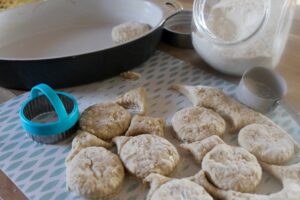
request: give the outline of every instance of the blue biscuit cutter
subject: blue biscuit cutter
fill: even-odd
[[[79,118],[80,113],[79,112],[78,105],[74,97],[69,94],[62,92],[55,92],[52,88],[45,84],[39,84],[31,89],[31,94],[29,99],[22,104],[20,111],[20,117],[23,127],[26,131],[28,136],[34,140],[40,143],[52,144],[60,141],[68,137],[73,134],[77,127],[77,122]],[[52,118],[51,120],[44,122],[37,121],[36,118],[49,115],[55,113],[55,119]]]

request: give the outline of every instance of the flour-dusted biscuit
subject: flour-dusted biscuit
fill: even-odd
[[[229,128],[230,132],[237,132],[242,128],[248,125],[253,124],[259,124],[268,125],[278,129],[277,132],[282,132],[291,138],[297,151],[300,150],[300,146],[298,142],[293,139],[287,132],[273,122],[272,120],[261,114],[239,103],[232,98],[228,96],[221,90],[216,88],[204,86],[196,86],[178,85],[174,85],[170,88],[177,90],[189,98],[192,103],[196,106],[211,108],[222,116],[229,124]]]
[[[135,113],[141,115],[145,115],[147,112],[147,93],[145,88],[141,87],[139,88],[133,89],[118,97],[116,101],[116,103],[123,107],[128,109],[132,109],[134,112]]]
[[[264,125],[260,124],[253,124],[245,127],[240,131],[238,137],[238,141],[240,146],[246,149],[253,154],[260,160],[272,164],[276,164],[280,165],[288,161],[294,154],[294,145],[293,141],[289,136],[279,129],[273,126]]]
[[[118,153],[121,159],[128,171],[134,175],[139,178],[144,178],[151,173],[157,173],[163,175],[168,175],[174,171],[178,163],[179,163],[180,157],[175,146],[165,139],[161,137],[154,135],[144,134],[133,137],[128,137],[124,136],[116,137],[112,141],[116,143],[118,149]]]
[[[157,174],[151,174],[145,178],[144,181],[150,183],[150,190],[147,196],[147,200],[213,200],[211,196],[207,193],[203,187],[192,181],[196,178],[192,177],[191,178],[175,179],[170,178]]]
[[[131,118],[131,114],[125,109],[121,106],[115,103],[101,103],[93,105],[87,108],[82,114],[79,120],[79,125],[81,129],[90,133],[104,140],[109,140],[116,136],[124,134],[128,128],[130,123]]]
[[[130,40],[134,39],[142,35],[150,30],[150,26],[147,24],[135,21],[127,21],[129,22],[125,22],[116,26],[112,29],[112,40],[117,43],[121,43],[126,42]]]
[[[262,162],[262,167],[271,174],[281,181],[283,189],[275,193],[270,194],[266,195],[260,194],[244,193],[238,192],[231,190],[224,190],[217,188],[209,182],[204,173],[202,173],[202,177],[197,179],[197,183],[201,184],[205,189],[217,199],[224,200],[299,200],[300,194],[300,163],[288,166],[284,166],[270,165]]]
[[[157,135],[163,137],[164,135],[164,129],[165,123],[163,118],[157,118],[145,116],[135,115],[132,119],[131,123],[126,133],[124,134],[127,136],[135,136],[141,134],[145,134],[145,133]]]
[[[205,155],[215,147],[216,145],[221,144],[225,144],[224,141],[218,136],[214,135],[207,138],[197,142],[181,144],[180,147],[189,151],[190,151],[193,156],[195,160],[200,165]]]
[[[270,124],[273,122],[261,114],[240,104],[227,95],[221,90],[216,88],[205,86],[193,86],[181,85],[173,85],[171,88],[176,90],[188,97],[191,102],[196,106],[204,107],[212,109],[218,113],[227,120],[230,126],[230,131],[235,132],[245,126],[249,124],[256,123]]]
[[[124,177],[124,169],[121,161],[118,156],[114,154],[102,147],[88,147],[81,150],[72,160],[67,166],[66,171],[66,181],[68,190],[75,192],[78,195],[83,196],[89,198],[106,199],[116,194],[119,190],[122,184]]]
[[[218,114],[212,110],[202,107],[190,107],[181,110],[175,113],[172,119],[172,125],[175,132],[177,136],[181,141],[189,143],[202,140],[212,135],[222,136],[225,132],[226,126],[224,119]]]
[[[219,144],[206,154],[202,162],[202,168],[208,175],[211,181],[218,187],[223,189],[232,190],[243,192],[248,192],[253,191],[260,182],[262,174],[262,170],[255,156],[250,153],[246,150],[242,148],[238,147],[233,147],[226,144]]]
[[[68,163],[72,160],[74,156],[80,152],[80,150],[81,150],[87,147],[98,146],[106,148],[108,148],[112,147],[112,143],[109,143],[100,139],[93,135],[85,131],[79,130],[74,138],[72,142],[72,147],[70,152],[67,157],[65,162]]]

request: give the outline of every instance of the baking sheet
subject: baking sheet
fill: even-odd
[[[0,167],[24,193],[30,199],[46,200],[51,199],[59,200],[70,199],[83,199],[67,191],[65,185],[65,171],[64,160],[70,149],[71,140],[55,145],[46,145],[38,144],[30,140],[25,134],[18,117],[18,110],[20,106],[28,97],[28,92],[11,100],[0,106]],[[172,143],[178,146],[179,141],[174,138],[174,133],[170,125],[170,119],[175,112],[192,104],[186,98],[173,90],[168,90],[169,86],[175,83],[181,83],[193,85],[207,85],[222,88],[228,95],[234,95],[236,86],[232,84],[205,72],[200,69],[182,61],[174,58],[167,54],[157,51],[148,61],[133,70],[142,74],[142,78],[136,81],[126,80],[120,77],[115,77],[105,81],[79,87],[71,88],[63,90],[72,94],[78,100],[80,111],[82,111],[88,106],[95,103],[113,100],[117,96],[131,89],[143,86],[148,90],[149,111],[148,115],[153,116],[165,117],[167,121],[166,136]],[[300,128],[298,122],[288,111],[285,106],[281,104],[267,115],[292,135],[296,139],[300,142]],[[143,185],[141,181],[127,174],[122,190],[113,200],[133,200],[144,199],[147,194],[148,189],[147,185]],[[175,173],[172,174],[173,177],[182,177],[194,175],[200,168],[193,160],[190,154],[178,148],[181,156],[181,161]],[[264,173],[263,178],[256,192],[265,194],[278,191],[281,187],[280,183],[268,174]],[[233,135],[226,135],[225,139],[229,144],[237,145],[237,134]],[[300,156],[297,154],[292,162],[296,162],[300,161]]]

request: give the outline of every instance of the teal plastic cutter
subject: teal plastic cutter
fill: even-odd
[[[76,125],[80,115],[77,102],[74,97],[69,94],[62,92],[55,92],[52,88],[45,84],[39,84],[31,89],[31,94],[29,99],[22,104],[20,111],[20,117],[22,124],[28,135],[30,137],[34,140],[41,143],[55,143],[64,139],[72,134],[76,128]],[[56,119],[42,122],[37,120],[36,119],[42,116],[46,116],[51,113],[55,115],[55,118]]]

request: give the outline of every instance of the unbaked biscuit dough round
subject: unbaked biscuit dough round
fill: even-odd
[[[167,140],[161,137],[154,135],[144,134],[139,136],[131,137],[117,137],[113,139],[117,146],[120,157],[125,166],[128,170],[130,172],[139,178],[144,178],[151,173],[157,173],[163,175],[168,175],[173,172],[176,167],[178,163],[180,158],[177,150],[174,145]],[[119,140],[125,140],[127,141],[120,146]]]
[[[229,190],[233,190],[241,192],[249,192],[253,191],[260,182],[262,174],[262,170],[255,156],[250,153],[246,150],[242,148],[238,147],[234,147],[224,144],[220,144],[215,146],[211,151],[207,153],[203,159],[202,168],[206,173],[212,182],[218,187],[222,189]]]
[[[150,30],[150,25],[135,21],[127,21],[129,22],[125,22],[116,26],[112,29],[112,40],[117,43],[121,43],[126,42],[133,39],[138,37],[142,35]]]
[[[162,185],[154,192],[152,196],[149,200],[179,200],[183,199],[192,200],[213,200],[211,196],[207,193],[203,187],[191,181],[183,179],[174,179]]]
[[[288,161],[294,154],[294,144],[290,137],[287,134],[276,127],[266,125],[258,124],[253,124],[245,127],[239,132],[238,141],[240,146],[246,149],[253,154],[260,160],[265,162],[271,164],[281,165]]]
[[[89,148],[82,149],[72,160],[67,166],[66,171],[66,178],[67,188],[72,191],[73,191],[78,195],[90,198],[105,199],[114,195],[120,188],[124,178],[124,169],[121,161],[118,156],[114,154],[102,147],[87,147]]]
[[[96,104],[89,107],[83,112],[81,116],[79,121],[79,125],[81,129],[93,134],[98,137],[104,140],[109,140],[116,136],[122,135],[128,128],[130,123],[131,117],[130,113],[127,110],[115,103],[99,103],[101,104]]]
[[[213,135],[221,136],[225,133],[226,125],[224,119],[218,114],[212,110],[202,107],[190,107],[179,111],[175,113],[172,119],[172,124],[173,128],[177,135],[177,136],[181,141],[189,143],[199,141]]]

